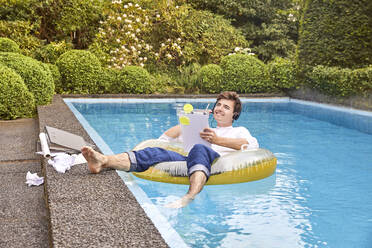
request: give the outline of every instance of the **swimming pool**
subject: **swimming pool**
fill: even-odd
[[[187,186],[151,182],[136,178],[129,185],[137,184],[145,194],[156,207],[156,211],[167,220],[171,227],[164,228],[165,232],[174,229],[188,246],[195,247],[360,247],[372,247],[372,194],[370,189],[372,185],[372,114],[367,112],[334,107],[289,99],[269,100],[245,99],[243,113],[236,124],[246,126],[259,141],[261,146],[272,151],[278,157],[278,166],[275,175],[260,181],[233,185],[207,186],[192,204],[181,210],[166,209],[164,205],[182,196],[187,190]],[[80,100],[76,99],[64,99],[102,150],[117,153],[130,149],[136,144],[143,140],[157,137],[169,127],[177,124],[176,109],[191,100],[173,99],[146,100],[136,99],[115,100],[101,99]],[[202,99],[197,102],[192,102],[195,108],[205,108],[210,99]],[[176,242],[168,241],[171,246],[177,247]],[[149,208],[146,202],[144,208]]]

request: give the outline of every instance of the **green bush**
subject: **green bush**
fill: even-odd
[[[345,97],[358,94],[364,94],[370,92],[372,89],[372,66],[364,68],[358,69],[353,70],[348,68],[332,67],[328,67],[320,65],[315,67],[306,73],[306,81],[310,86],[327,95],[335,96],[340,97]]]
[[[52,99],[54,92],[54,84],[52,76],[50,72],[47,67],[40,62],[32,58],[16,53],[0,53],[0,62],[17,72],[23,79],[30,92],[34,95],[36,105],[42,105],[50,103]]]
[[[19,46],[23,54],[30,56],[34,50],[41,46],[42,41],[33,34],[37,33],[38,27],[39,29],[38,23],[34,23],[30,21],[18,21],[20,20],[12,21],[6,21],[0,20],[0,36],[8,38],[16,42]]]
[[[35,110],[35,102],[34,97],[25,84],[22,78],[13,70],[5,66],[0,64],[0,119],[15,119],[21,117],[32,117]]]
[[[217,93],[221,92],[222,86],[223,72],[222,68],[218,65],[214,64],[208,64],[210,65],[206,65],[201,68],[198,74],[198,86],[201,90],[202,93]]]
[[[19,45],[17,43],[10,39],[6,38],[0,38],[0,52],[9,52],[20,53]]]
[[[81,50],[70,50],[60,56],[56,62],[62,79],[62,88],[63,92],[68,93],[89,94],[96,93],[100,93],[100,75],[102,72],[101,64],[95,55],[87,51]]]
[[[54,64],[56,62],[60,55],[61,55],[69,50],[73,49],[73,45],[64,41],[60,42],[52,42],[49,44],[45,46],[41,47],[35,51],[33,57],[45,63],[50,63]]]
[[[50,71],[53,78],[53,80],[55,87],[55,92],[59,94],[61,94],[63,93],[62,86],[62,80],[61,75],[57,66],[56,65],[47,63],[46,65],[48,66]]]
[[[146,94],[154,92],[154,88],[151,83],[152,82],[150,74],[142,67],[134,66],[127,66],[119,71],[118,79],[115,83],[111,85],[111,92],[116,93],[144,94]]]
[[[295,64],[292,60],[281,58],[276,58],[276,59],[269,63],[268,66],[268,70],[270,81],[270,82],[274,88],[284,91],[290,89],[295,88],[297,85],[296,73]]]
[[[239,93],[249,93],[266,92],[272,89],[268,85],[266,77],[266,65],[261,61],[254,56],[250,55],[238,54],[225,56],[221,61],[220,65],[224,73],[223,77],[222,90],[231,91],[236,91]]]
[[[345,0],[332,1],[314,0],[306,0],[300,27],[298,47],[297,46],[298,61],[301,66],[309,65],[312,66],[322,65],[332,67],[337,66],[345,68],[359,68],[364,67],[372,63],[372,2],[369,0],[351,1]]]

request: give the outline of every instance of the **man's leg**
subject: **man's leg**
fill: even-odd
[[[171,161],[185,161],[187,158],[175,152],[156,147],[152,148],[146,148],[142,150],[136,151],[132,151],[115,155],[104,155],[100,153],[95,151],[89,147],[83,147],[81,150],[88,163],[89,170],[93,173],[99,173],[102,169],[106,168],[110,168],[120,170],[141,172],[147,170],[151,166],[158,163],[162,162]]]
[[[191,149],[187,158],[188,176],[189,174],[190,185],[187,193],[180,199],[166,206],[176,208],[184,207],[193,200],[198,193],[202,190],[210,175],[211,165],[215,159],[219,157],[220,155],[212,149],[201,144],[197,144]]]
[[[100,153],[95,151],[90,147],[83,147],[81,150],[83,155],[87,161],[89,170],[93,173],[99,173],[102,169],[106,168],[110,168],[119,170],[128,171],[130,170],[130,162],[129,157],[127,153],[123,153],[115,155],[104,155]]]

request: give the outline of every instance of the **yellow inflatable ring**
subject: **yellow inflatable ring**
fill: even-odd
[[[228,184],[241,183],[263,179],[273,174],[276,169],[277,160],[273,153],[265,149],[258,148],[260,149],[253,149],[238,151],[219,157],[212,165],[211,170],[211,175],[206,185]],[[165,162],[159,163],[151,167],[147,170],[143,172],[132,172],[136,176],[144,179],[153,181],[177,184],[189,184],[189,180],[187,174],[187,169],[186,162],[182,161],[176,162]],[[183,155],[188,155],[183,149],[181,143],[171,143],[153,139],[144,141],[133,148],[133,151],[140,150],[149,147],[158,147],[177,152]]]

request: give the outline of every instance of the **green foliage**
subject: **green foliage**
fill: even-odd
[[[20,52],[19,45],[17,43],[10,39],[6,38],[1,38],[0,36],[0,52],[13,52],[18,53]]]
[[[206,65],[201,68],[198,74],[198,86],[204,94],[205,93],[217,93],[221,92],[222,88],[223,71],[221,67],[219,65],[213,64],[208,64],[210,65]]]
[[[16,53],[7,53],[3,52],[5,53],[0,53],[0,62],[10,68],[17,72],[23,79],[30,92],[34,95],[36,105],[42,105],[50,103],[52,99],[54,92],[54,86],[53,79],[48,67],[47,67],[42,63],[32,58]]]
[[[327,66],[337,66],[347,68],[357,68],[364,67],[372,63],[372,3],[370,0],[352,1],[343,0],[335,1],[307,0],[301,22],[301,27],[298,48],[298,61],[301,66],[311,65],[310,66],[322,65]]]
[[[13,70],[5,66],[0,64],[0,119],[14,119],[22,117],[32,117],[35,110],[35,103],[34,96],[29,91],[22,78]]]
[[[92,0],[88,1],[84,0],[44,0],[39,10],[41,17],[41,22],[40,37],[47,40],[49,42],[60,40],[58,41],[66,40],[74,44],[76,48],[87,48],[95,35],[99,25],[99,22],[102,18],[102,14],[104,10],[104,1],[100,0]]]
[[[60,41],[62,42],[51,42],[50,44],[41,47],[35,51],[33,57],[45,63],[50,63],[54,64],[56,62],[60,55],[61,55],[74,47],[71,43],[67,43],[64,41]]]
[[[41,46],[42,41],[38,39],[35,35],[37,34],[38,24],[27,20],[23,21],[15,20],[17,21],[6,21],[0,20],[0,36],[9,38],[19,44],[21,50],[23,54],[27,55],[31,55],[33,51],[37,48]]]
[[[49,64],[44,64],[48,66],[52,76],[55,87],[55,92],[59,94],[61,94],[63,93],[62,80],[61,75],[58,68],[55,64],[51,64],[47,63]]]
[[[32,20],[35,18],[37,18],[36,13],[37,8],[40,4],[40,0],[1,0],[0,9],[0,20],[10,21],[21,20],[25,21],[26,20]]]
[[[180,72],[175,74],[175,79],[177,83],[177,85],[183,88],[185,93],[195,93],[195,94],[199,92],[199,90],[197,87],[197,74],[201,67],[198,63],[192,63],[192,64],[180,67]]]
[[[299,13],[301,11],[300,6],[300,0],[280,0],[272,1],[250,0],[251,1],[241,0],[187,0],[187,2],[197,9],[208,10],[222,15],[226,18],[233,20],[232,24],[236,27],[241,30],[245,37],[251,44],[250,46],[260,59],[266,62],[277,56],[286,57],[294,53],[295,45],[297,41]],[[184,1],[179,0],[180,3]]]
[[[96,56],[91,53],[87,51],[81,50],[70,50],[60,56],[56,62],[56,66],[57,65],[62,78],[62,91],[66,93],[73,93],[86,94],[101,93],[102,88],[100,85],[100,75],[102,72],[101,65],[99,61]]]
[[[171,77],[168,73],[156,73],[152,75],[152,84],[154,87],[155,91],[154,93],[168,94],[175,93],[183,94],[185,89],[182,87],[177,85],[177,84],[176,80]]]
[[[266,74],[266,65],[261,61],[254,56],[250,55],[238,54],[230,55],[223,58],[220,65],[224,72],[223,82],[222,86],[222,90],[227,91],[236,91],[239,93],[251,93],[266,92],[270,89],[267,83]]]
[[[111,85],[111,92],[116,93],[144,94],[148,94],[154,92],[154,89],[151,83],[152,82],[150,74],[146,70],[141,67],[135,66],[127,66],[119,71],[118,79],[115,83]]]
[[[327,95],[342,97],[345,97],[357,94],[362,94],[366,93],[371,92],[372,88],[372,66],[366,67],[367,68],[355,69],[353,70],[348,68],[332,67],[327,67],[322,65],[318,65],[306,74],[307,84],[321,92]]]
[[[285,90],[283,91],[294,88],[298,85],[297,84],[296,71],[295,64],[292,60],[280,58],[276,58],[276,59],[269,63],[268,66],[268,71],[270,80],[273,87],[280,90]]]
[[[216,63],[220,62],[221,57],[231,52],[236,47],[247,47],[248,43],[240,32],[232,26],[230,22],[221,16],[212,13],[208,11],[196,10],[187,5],[179,6],[168,5],[168,8],[160,8],[156,24],[151,35],[155,49],[159,49],[159,62],[171,65],[179,66],[185,64],[199,63],[201,64]]]

